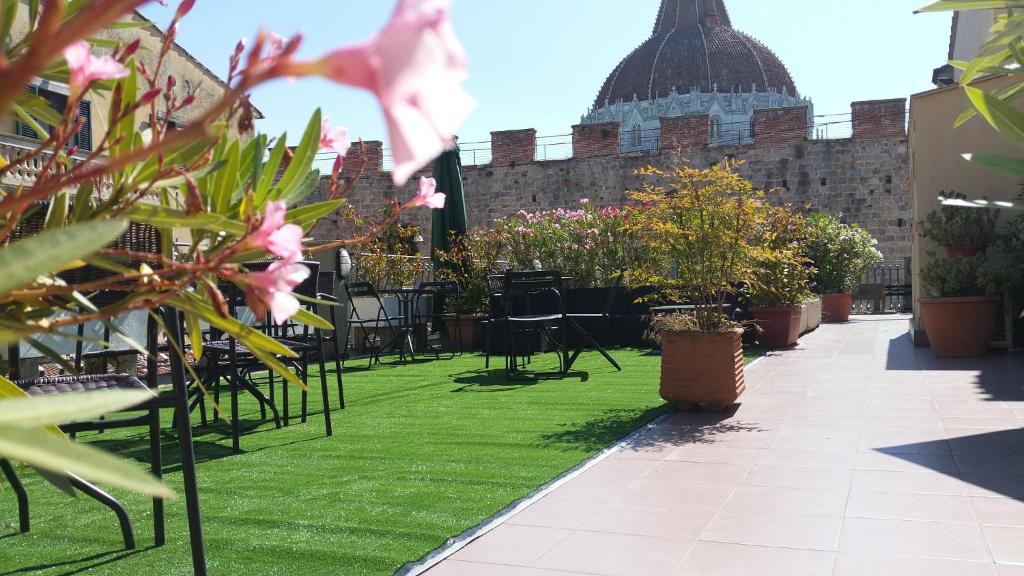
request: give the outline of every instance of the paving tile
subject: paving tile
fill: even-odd
[[[674,486],[692,486],[697,485],[726,486],[737,486],[748,473],[750,467],[746,465],[676,461],[659,462],[638,480],[647,484],[658,484]]]
[[[697,506],[684,508],[660,506],[630,506],[619,504],[613,504],[603,508],[582,523],[579,529],[585,531],[651,536],[691,541],[695,540],[713,519],[718,511],[716,507]]]
[[[641,480],[631,484],[609,503],[627,506],[645,506],[654,507],[661,506],[678,508],[701,507],[720,509],[731,496],[735,489],[733,485],[706,485],[687,484],[684,480],[676,484],[654,483]]]
[[[1024,565],[1002,564],[997,564],[996,567],[999,576],[1024,576]]]
[[[571,531],[560,529],[504,524],[474,541],[451,557],[456,560],[518,566],[529,566],[543,554],[569,535]]]
[[[837,557],[833,576],[1003,576],[996,573],[996,566],[990,562],[985,562],[939,559],[855,554],[845,554],[841,553]]]
[[[880,470],[909,472],[934,471],[951,475],[958,474],[957,462],[949,455],[913,454],[893,454],[874,451],[857,453],[854,466],[858,470]]]
[[[1007,474],[997,472],[987,474],[965,473],[963,477],[968,494],[974,496],[1007,497],[1024,501],[1024,475]]]
[[[998,526],[983,526],[984,533],[996,562],[1012,564],[1024,564],[1024,528],[1020,527]]]
[[[878,492],[858,492],[851,494],[846,511],[846,517],[946,522],[976,523],[974,512],[970,499],[964,496],[880,493]]]
[[[532,566],[540,568],[614,576],[632,576],[639,575],[652,576],[669,575],[674,567],[685,555],[693,544],[689,541],[676,540],[643,536],[579,531],[573,533],[543,554]]]
[[[667,456],[666,460],[677,461],[728,464],[753,464],[763,454],[761,449],[739,448],[711,445],[687,445],[679,448]]]
[[[579,576],[579,573],[546,570],[540,569],[462,561],[458,560],[448,560],[426,572],[425,576]]]
[[[964,495],[968,492],[965,483],[956,476],[933,471],[913,472],[903,472],[879,470],[858,470],[853,472],[851,492],[878,492],[900,494]]]
[[[741,514],[745,513],[769,515],[774,514],[793,514],[817,516],[842,516],[847,502],[847,490],[836,491],[773,487],[740,486],[723,509],[723,513]]]
[[[991,561],[992,557],[979,526],[968,524],[853,518],[847,518],[843,528],[839,546],[840,552],[853,553],[881,554],[896,552],[902,555],[924,557],[979,561]]]
[[[687,555],[671,574],[675,576],[747,576],[755,574],[759,576],[830,576],[834,560],[834,553],[828,552],[718,543],[714,542],[697,542]]]
[[[814,468],[848,470],[854,470],[857,455],[853,452],[847,453],[792,450],[781,450],[771,449],[764,452],[756,464],[763,466],[768,466],[802,468]]]
[[[560,491],[556,491],[513,516],[507,523],[512,524],[556,528],[575,529],[592,516],[604,505],[605,500],[574,498],[563,495]]]
[[[859,447],[859,451],[875,451],[893,454],[951,454],[951,449],[944,429],[940,427],[867,427],[862,431]]]
[[[971,500],[979,522],[983,524],[1024,527],[1024,502],[1011,498],[983,497],[972,497]]]
[[[757,515],[748,513],[738,514],[728,514],[722,513],[710,524],[701,537],[701,541],[828,551],[835,551],[842,522],[842,518],[830,517],[803,516],[790,514]]]
[[[945,416],[940,418],[943,425],[948,428],[955,429],[969,429],[973,428],[984,429],[998,429],[1003,430],[1018,429],[1024,426],[1024,421],[1018,416],[1009,417],[1005,416],[997,417],[975,417]]]
[[[854,472],[850,470],[836,470],[813,468],[797,468],[770,466],[766,466],[758,464],[753,467],[742,482],[741,486],[762,486],[792,488],[801,488],[817,490],[846,490],[850,488]]]

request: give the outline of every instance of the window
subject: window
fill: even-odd
[[[190,80],[186,79],[183,84],[185,96],[190,96],[194,94],[194,91],[192,83]]]
[[[642,142],[642,130],[640,124],[635,124],[632,129],[631,134],[632,146],[637,147],[641,146]]]
[[[91,103],[87,101],[80,101],[78,107],[80,117],[85,121],[79,133],[69,138],[68,147],[76,147],[81,151],[92,151]],[[62,114],[68,103],[68,95],[44,89],[37,86],[30,86],[25,89],[46,100],[55,111]],[[42,140],[41,135],[27,125],[21,122],[17,122],[16,131],[19,136],[36,140]],[[47,130],[52,130],[53,126],[46,126]]]
[[[710,124],[710,140],[713,142],[718,142],[721,138],[721,132],[722,128],[721,123],[721,118],[716,115],[711,117]]]

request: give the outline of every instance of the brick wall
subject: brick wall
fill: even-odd
[[[689,115],[685,116],[661,118],[661,140],[660,149],[665,152],[677,152],[686,151],[693,148],[699,148],[707,146],[710,138],[709,127],[709,115]]]
[[[362,169],[362,175],[376,174],[383,171],[383,142],[379,141],[365,141],[361,143],[355,141],[350,147],[346,155],[344,168],[342,172],[342,176],[347,177],[351,177],[355,175],[356,171]],[[362,155],[365,149],[365,159]]]
[[[603,123],[599,124],[579,125],[573,126],[573,158],[588,158],[614,156],[618,155],[620,143],[619,136],[621,126],[617,123]]]
[[[536,129],[527,129],[525,130],[518,130],[491,132],[491,143],[492,155],[491,164],[495,166],[506,166],[531,163],[536,159]]]
[[[809,207],[814,210],[844,214],[848,222],[861,224],[879,240],[879,248],[887,259],[898,260],[911,255],[911,227],[909,156],[906,138],[877,138],[868,140],[814,140],[788,144],[733,147],[700,147],[691,149],[686,155],[692,165],[705,168],[729,154],[745,162],[739,170],[759,188],[780,190],[769,195],[770,201]],[[510,216],[521,210],[533,211],[577,206],[583,197],[600,206],[626,202],[626,191],[638,189],[641,182],[633,175],[635,170],[649,164],[665,167],[678,159],[673,152],[659,155],[629,156],[607,155],[603,157],[540,162],[511,166],[465,166],[464,178],[468,213],[471,226],[482,226],[495,219]],[[380,206],[381,199],[388,197],[408,200],[415,192],[415,181],[400,191],[395,189],[388,174],[367,172],[350,196],[350,201],[361,214],[370,214]],[[403,216],[405,222],[420,225],[429,239],[430,210],[414,210]],[[327,223],[314,234],[319,239],[343,238],[344,230],[336,224]]]
[[[862,139],[906,137],[906,99],[897,99],[853,102],[852,107],[853,133],[854,139]]]
[[[773,109],[759,109],[754,111],[752,123],[753,137],[755,142],[759,145],[786,145],[806,141],[808,132],[808,108],[803,106]]]

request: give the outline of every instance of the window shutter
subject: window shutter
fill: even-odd
[[[79,116],[85,121],[77,137],[77,144],[80,151],[91,151],[92,149],[91,103],[87,101],[79,101]]]
[[[16,131],[19,136],[30,139],[36,140],[40,140],[40,135],[25,124],[19,120],[16,123]],[[33,94],[38,94],[38,87],[29,85],[24,89]]]

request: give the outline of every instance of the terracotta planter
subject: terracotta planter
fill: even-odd
[[[791,346],[798,341],[801,329],[801,307],[789,308],[753,309],[754,322],[760,327],[762,331],[758,339],[760,345],[772,348],[782,348]]]
[[[978,254],[980,251],[978,247],[970,245],[949,245],[945,247],[948,257],[952,258],[961,257],[972,257]]]
[[[946,358],[971,357],[987,356],[995,327],[995,301],[982,297],[965,297],[961,298],[921,298],[921,313],[929,341],[936,356]]]
[[[815,330],[820,326],[823,320],[823,309],[822,298],[806,301],[801,307],[801,335]]]
[[[732,332],[721,334],[691,332],[685,333],[661,332],[662,352],[662,364],[660,394],[663,399],[678,406],[687,406],[695,404],[708,404],[718,408],[723,408],[736,402],[745,389],[744,364],[742,345],[742,330],[738,329]]]
[[[853,301],[851,293],[842,293],[840,294],[828,294],[822,296],[823,308],[823,318],[825,322],[839,323],[848,321],[851,314]]]
[[[482,315],[464,315],[459,317],[457,321],[452,319],[446,320],[448,334],[452,341],[453,348],[458,351],[463,352],[476,351],[481,349],[482,333],[482,322],[486,317]],[[458,329],[461,329],[461,346],[458,337]]]

